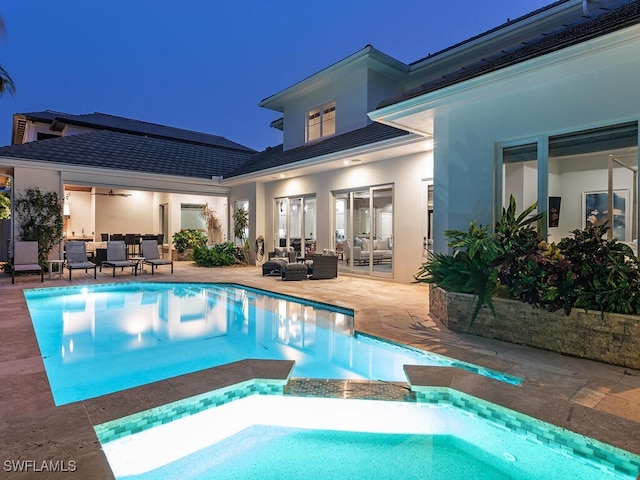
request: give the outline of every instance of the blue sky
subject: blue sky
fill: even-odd
[[[369,44],[401,61],[409,63],[548,4],[550,0],[391,0],[246,1],[186,0],[182,2],[162,0],[66,0],[58,3],[45,0],[3,0],[0,9],[6,28],[6,39],[0,42],[0,62],[12,76],[17,88],[15,96],[0,96],[0,145],[9,145],[13,113],[50,109],[75,114],[101,112],[220,135],[258,150],[281,143],[281,133],[269,127],[270,122],[279,117],[278,113],[258,107],[259,101],[342,59]]]

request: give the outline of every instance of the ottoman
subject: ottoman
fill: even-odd
[[[286,260],[273,259],[266,262],[262,265],[262,276],[269,275],[280,275],[284,268],[287,264]]]
[[[307,265],[300,263],[288,263],[283,269],[281,275],[283,280],[303,280],[307,279]]]

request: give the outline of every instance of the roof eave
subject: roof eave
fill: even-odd
[[[281,112],[283,112],[282,100],[299,92],[325,77],[349,65],[367,58],[380,65],[385,66],[401,75],[406,75],[409,71],[409,66],[390,56],[376,49],[372,45],[367,45],[362,49],[327,67],[321,70],[285,89],[260,101],[258,106]]]
[[[347,158],[376,152],[394,147],[402,146],[420,141],[424,141],[424,135],[401,135],[401,136],[390,138],[376,142],[322,155],[301,160],[248,173],[225,178],[222,180],[221,185],[232,186],[254,181],[264,181],[265,177],[277,175],[295,170],[316,167],[331,162]]]

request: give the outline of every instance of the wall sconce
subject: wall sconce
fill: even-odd
[[[68,218],[69,216],[70,218],[70,207],[68,204],[64,204],[63,207],[63,216]]]

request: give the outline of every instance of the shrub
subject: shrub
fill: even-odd
[[[515,202],[511,196],[509,207],[504,209],[491,235],[487,228],[471,223],[468,232],[452,231],[444,232],[453,254],[434,254],[421,268],[415,277],[417,281],[435,284],[449,291],[475,294],[478,299],[471,318],[472,324],[482,305],[487,305],[493,311],[492,297],[501,285],[507,289],[510,297],[551,311],[562,310],[568,315],[573,307],[616,313],[640,314],[640,260],[627,245],[603,239],[609,227],[588,224],[586,228],[572,231],[572,236],[563,239],[557,244],[547,243],[533,225],[543,218],[543,214],[531,215],[537,205],[530,206],[520,216],[515,217]]]
[[[503,252],[494,235],[488,233],[488,226],[480,226],[472,222],[467,232],[452,230],[445,231],[445,236],[448,240],[449,247],[453,249],[453,255],[439,254],[434,254],[430,261],[426,262],[415,277],[418,282],[432,283],[451,291],[474,294],[477,299],[471,319],[472,324],[482,306],[486,304],[494,314],[494,307],[491,299],[498,286],[496,265]]]
[[[40,265],[44,265],[48,254],[54,246],[61,242],[63,238],[63,224],[62,203],[57,193],[52,191],[43,193],[38,187],[26,189],[15,201],[15,211],[20,229],[21,241],[38,241],[38,256]]]
[[[174,246],[179,253],[184,253],[189,248],[204,247],[207,242],[207,236],[201,231],[194,229],[183,229],[173,234],[172,242]]]
[[[584,229],[572,231],[573,236],[562,239],[558,248],[571,263],[575,279],[576,300],[575,306],[590,310],[598,310],[602,312],[627,313],[640,313],[640,260],[634,256],[630,247],[615,240],[606,241],[604,237],[609,227],[605,225],[596,226],[588,223]]]
[[[210,248],[199,246],[194,247],[193,259],[198,266],[207,267],[232,265],[236,263],[236,259],[235,255],[236,247],[232,242],[227,242],[218,244]]]

